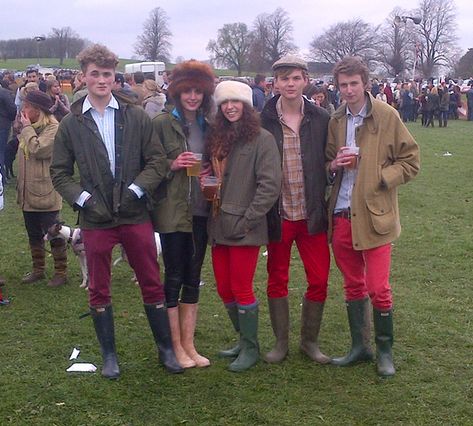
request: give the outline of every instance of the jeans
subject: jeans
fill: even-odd
[[[23,211],[24,222],[27,231],[28,237],[30,244],[42,244],[44,235],[46,234],[49,227],[55,223],[59,221],[59,211],[48,211],[44,212],[38,211]]]
[[[3,178],[4,183],[6,178],[5,163],[5,152],[8,140],[8,138],[10,130],[9,128],[3,129],[5,128],[0,128],[0,171]]]

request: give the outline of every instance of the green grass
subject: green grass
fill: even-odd
[[[113,288],[117,343],[122,375],[118,382],[103,380],[100,375],[69,375],[64,371],[70,364],[68,358],[73,347],[81,347],[81,360],[102,364],[90,317],[79,320],[79,315],[87,311],[86,292],[78,287],[80,280],[77,260],[70,255],[69,285],[52,290],[43,283],[29,286],[19,284],[20,278],[30,267],[26,236],[20,212],[14,204],[14,183],[7,187],[7,207],[0,215],[1,226],[0,253],[2,264],[1,272],[8,280],[7,291],[12,300],[11,306],[0,308],[0,425],[32,425],[195,425],[374,425],[381,424],[436,425],[473,425],[473,393],[472,368],[473,336],[472,311],[473,241],[472,236],[473,170],[471,166],[472,122],[454,121],[445,129],[423,129],[418,122],[409,126],[421,146],[422,170],[417,179],[400,189],[403,234],[394,246],[392,276],[395,305],[395,348],[396,377],[386,380],[377,378],[373,363],[347,368],[315,365],[298,352],[300,300],[304,290],[303,269],[294,250],[290,289],[292,322],[289,358],[279,366],[262,363],[244,374],[232,374],[226,370],[227,362],[216,358],[216,351],[234,342],[235,336],[216,293],[208,258],[204,270],[197,338],[197,347],[213,361],[211,367],[204,370],[191,370],[180,376],[169,375],[157,363],[154,345],[141,305],[138,289],[130,281],[131,271],[125,263],[113,269]],[[350,344],[340,278],[334,263],[320,340],[322,349],[331,356],[344,354]],[[264,258],[260,260],[255,285],[261,303],[260,342],[263,351],[269,350],[273,342],[266,304]],[[63,216],[68,223],[75,224],[74,214],[65,206]],[[451,152],[453,156],[443,156],[445,151]]]

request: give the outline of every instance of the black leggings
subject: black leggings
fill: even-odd
[[[30,244],[42,244],[44,235],[46,234],[49,227],[55,223],[59,221],[59,211],[35,212],[23,211],[24,220]]]
[[[167,307],[177,307],[179,300],[183,303],[193,304],[198,303],[199,298],[200,278],[201,270],[205,255],[207,243],[207,217],[197,216],[193,216],[193,232],[177,232],[160,234],[165,270],[165,281],[164,283]]]

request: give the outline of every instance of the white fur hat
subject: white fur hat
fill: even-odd
[[[227,101],[232,100],[236,101],[240,101],[247,104],[251,107],[253,107],[253,97],[252,90],[250,86],[244,83],[237,81],[227,80],[229,81],[223,81],[218,84],[215,89],[214,96],[215,101],[218,106]]]

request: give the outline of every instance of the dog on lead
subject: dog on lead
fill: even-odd
[[[81,232],[80,228],[72,228],[67,226],[62,223],[56,223],[50,226],[44,238],[45,241],[50,241],[54,239],[61,238],[65,240],[68,243],[79,260],[82,276],[82,282],[79,287],[87,289],[89,281],[84,244],[81,236]]]
[[[81,237],[81,232],[80,228],[72,228],[67,226],[62,223],[55,223],[49,228],[47,233],[44,237],[45,242],[57,238],[62,238],[70,245],[75,255],[78,257],[82,275],[82,282],[79,287],[88,289],[89,280],[84,243]],[[162,250],[161,247],[161,243],[159,233],[154,233],[157,251],[157,259],[160,255]],[[128,261],[125,251],[122,246],[120,252],[120,257],[113,262],[114,267],[116,265],[121,261]],[[136,281],[136,276],[133,280]]]

